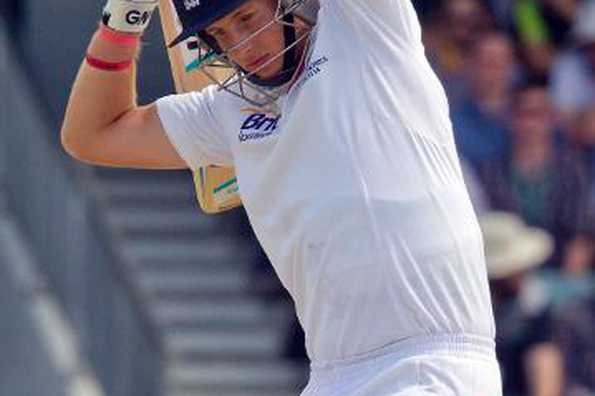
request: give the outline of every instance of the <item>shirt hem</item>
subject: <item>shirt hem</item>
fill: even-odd
[[[312,371],[321,371],[350,366],[363,361],[368,361],[388,355],[394,355],[395,359],[403,358],[417,355],[430,354],[446,354],[462,356],[467,355],[492,360],[496,358],[495,351],[495,343],[494,339],[486,336],[482,336],[463,333],[446,333],[442,334],[428,335],[408,337],[394,342],[371,351],[356,355],[351,357],[327,360],[311,360],[310,367]]]

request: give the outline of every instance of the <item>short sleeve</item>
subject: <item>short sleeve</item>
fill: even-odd
[[[215,94],[211,88],[207,88],[202,91],[168,96],[158,99],[156,103],[158,114],[169,139],[178,153],[191,169],[197,169],[202,166],[210,165],[233,166],[233,161],[230,146],[225,136],[223,128],[217,121],[216,115],[213,111]]]
[[[410,45],[416,45],[421,44],[421,29],[415,8],[410,0],[321,0],[321,7],[328,9],[332,9],[340,15],[343,22],[352,25],[359,35],[364,35],[363,39],[393,42],[398,38]]]

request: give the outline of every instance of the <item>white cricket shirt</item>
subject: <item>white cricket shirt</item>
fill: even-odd
[[[480,232],[461,174],[444,91],[425,58],[418,19],[409,0],[322,0],[318,20],[305,70],[288,94],[279,100],[281,116],[254,111],[240,99],[211,87],[200,93],[167,96],[158,101],[158,112],[170,139],[191,169],[207,164],[235,165],[241,197],[252,225],[284,286],[289,290],[295,302],[297,314],[305,330],[308,356],[317,363],[353,357],[410,337],[450,334],[494,338],[494,328]]]

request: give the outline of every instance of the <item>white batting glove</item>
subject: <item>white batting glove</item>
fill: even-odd
[[[159,0],[108,0],[103,10],[102,22],[108,27],[114,30],[127,33],[142,33],[148,25],[150,21],[153,12],[157,6]]]

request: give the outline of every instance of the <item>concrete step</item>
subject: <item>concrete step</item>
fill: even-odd
[[[218,326],[231,328],[237,326],[257,326],[267,322],[267,307],[254,299],[243,298],[235,300],[224,299],[220,301],[206,300],[198,300],[194,301],[186,299],[174,300],[154,300],[151,304],[152,313],[157,323],[163,326],[179,326],[183,327]]]
[[[193,258],[181,259],[171,259],[160,257],[153,258],[147,257],[143,257],[134,261],[134,266],[138,272],[153,272],[163,274],[168,273],[189,273],[194,272],[207,273],[218,272],[221,270],[229,270],[250,271],[251,267],[249,262],[233,257],[222,258],[217,260],[213,259],[202,262],[200,259]]]
[[[294,390],[285,390],[275,389],[271,390],[261,389],[252,391],[243,389],[225,389],[223,394],[221,389],[206,389],[198,387],[193,390],[176,390],[175,388],[166,392],[166,396],[299,396],[301,391],[301,387]]]
[[[140,179],[127,180],[126,178],[122,178],[104,179],[101,184],[103,193],[111,200],[116,201],[136,200],[137,199],[148,200],[148,199],[173,201],[183,199],[194,196],[194,189],[190,177],[186,178],[172,178],[168,180]]]
[[[192,235],[198,238],[211,236],[221,230],[219,228],[217,218],[201,215],[196,208],[174,206],[170,207],[164,207],[157,210],[151,210],[143,207],[131,209],[129,208],[113,208],[107,212],[107,218],[111,225],[129,239],[154,238],[158,236],[166,239],[177,238],[183,236],[187,238]]]
[[[264,303],[257,297],[243,295],[238,298],[217,299],[206,298],[202,299],[156,300],[150,304],[151,315],[162,330],[164,334],[176,334],[183,332],[194,331],[198,333],[206,331],[224,332],[230,329],[242,328],[247,330],[258,329],[264,327],[277,329],[285,335],[289,325],[296,315],[291,303],[287,301]]]
[[[176,180],[188,180],[191,176],[191,172],[187,170],[155,170],[135,169],[123,168],[101,167],[94,167],[92,170],[95,176],[102,182],[107,182],[116,180],[132,182],[143,181],[166,182]]]
[[[236,261],[249,262],[252,258],[250,246],[238,239],[231,237],[224,239],[220,237],[215,238],[211,237],[207,238],[203,238],[163,240],[159,238],[149,238],[138,240],[129,241],[123,244],[124,251],[128,257],[136,263],[142,262],[146,260],[151,261],[161,261],[165,262],[180,261],[193,261],[197,264],[211,262],[227,262]]]
[[[221,268],[216,272],[190,271],[178,272],[146,271],[139,273],[139,280],[141,285],[147,294],[155,296],[179,293],[184,294],[199,293],[203,292],[212,293],[231,293],[241,291],[247,291],[249,288],[249,279],[248,275],[245,271]]]
[[[201,389],[212,392],[217,391],[219,395],[225,395],[229,393],[241,391],[247,392],[280,390],[286,392],[298,389],[303,382],[303,367],[286,361],[262,362],[257,361],[253,362],[206,362],[202,365],[183,363],[174,363],[168,366],[166,373],[166,384],[179,390]]]
[[[235,327],[224,330],[190,331],[179,331],[167,333],[164,337],[165,345],[169,361],[195,361],[199,362],[219,360],[229,360],[236,361],[249,359],[254,360],[271,360],[278,357],[285,341],[285,333],[274,327],[268,327],[264,326],[248,328]]]

